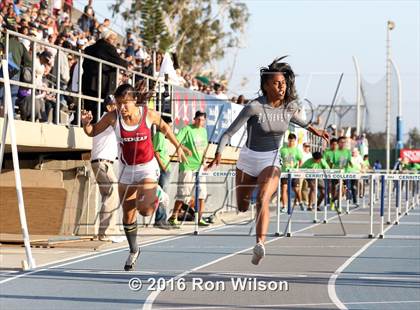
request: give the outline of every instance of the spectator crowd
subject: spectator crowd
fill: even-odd
[[[161,67],[165,54],[157,50],[155,58],[157,65],[153,65],[153,52],[144,46],[141,38],[128,29],[125,37],[120,36],[111,29],[111,21],[107,17],[100,23],[93,8],[93,0],[88,1],[79,18],[75,18],[76,14],[73,7],[73,0],[35,1],[5,0],[0,3],[0,24],[2,53],[5,53],[5,29],[14,31],[26,36],[35,38],[51,45],[37,44],[34,52],[32,43],[28,39],[11,35],[9,41],[9,54],[13,60],[11,66],[14,70],[9,69],[10,79],[25,82],[31,82],[31,73],[26,80],[22,77],[25,68],[31,68],[34,61],[34,78],[36,86],[56,88],[57,73],[61,74],[59,89],[66,91],[79,92],[78,74],[81,69],[83,75],[82,84],[82,95],[98,97],[98,77],[99,65],[85,58],[80,65],[80,57],[75,54],[58,51],[54,46],[58,46],[98,58],[154,78],[166,79],[169,83],[207,94],[223,100],[228,100],[226,93],[226,86],[217,81],[211,81],[201,76],[194,76],[179,67],[176,53],[170,54],[175,73],[168,76],[159,76]],[[56,115],[60,114],[60,123],[66,123],[62,118],[67,118],[77,110],[77,100],[71,96],[64,96],[45,91],[37,90],[35,94],[35,120],[42,122],[55,122]],[[132,82],[133,77],[136,83],[141,76],[134,76],[126,71],[117,72],[114,67],[103,66],[103,77],[100,97],[103,99],[122,83]],[[12,85],[12,100],[18,111],[21,119],[29,121],[32,102],[31,90]],[[85,100],[85,106],[95,112],[96,101]],[[243,103],[244,99],[237,98],[238,103]],[[56,110],[58,100],[59,114]],[[4,97],[1,90],[0,97]]]

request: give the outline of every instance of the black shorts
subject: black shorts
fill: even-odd
[[[291,183],[292,183],[292,187],[295,187],[299,185],[299,179],[293,178],[292,178]],[[288,178],[281,178],[281,184],[283,185],[287,185],[288,183]]]
[[[325,188],[324,179],[318,179],[318,188]],[[315,186],[315,179],[307,179],[308,185],[310,187]]]

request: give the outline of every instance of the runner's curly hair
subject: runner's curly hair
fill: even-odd
[[[267,67],[262,67],[260,70],[260,92],[266,97],[266,92],[263,87],[266,82],[270,79],[273,74],[277,73],[281,73],[285,78],[287,87],[284,99],[285,103],[287,104],[297,99],[297,94],[295,86],[295,75],[289,64],[285,62],[280,62],[288,56],[282,56],[284,57],[277,58]]]

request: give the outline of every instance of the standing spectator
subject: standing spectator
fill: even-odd
[[[171,168],[169,155],[168,148],[168,141],[163,133],[158,130],[153,137],[153,145],[155,156],[160,168],[160,175],[158,183],[164,192],[168,193],[168,190],[171,173]],[[171,227],[167,223],[166,209],[159,205],[155,214],[155,222],[154,226],[158,228],[167,229]],[[170,127],[172,122],[171,118],[165,117],[161,117]]]
[[[359,153],[359,151],[357,147],[356,147],[352,149],[352,153],[350,161],[350,163],[347,167],[346,170],[347,173],[359,173],[363,171],[363,160]],[[353,204],[358,205],[357,200],[357,191],[359,188],[359,180],[355,179],[351,179],[350,182],[350,188]]]
[[[124,59],[120,58],[116,50],[115,44],[117,39],[117,35],[113,31],[109,31],[103,34],[103,39],[98,40],[96,43],[84,49],[86,54],[127,68],[128,64]],[[99,83],[98,79],[99,69],[99,64],[95,61],[85,58],[83,62],[82,90],[84,94],[89,96],[98,97],[98,91]],[[117,71],[115,67],[106,65],[102,65],[101,98],[104,98],[108,95],[113,93],[117,85]],[[84,100],[84,109],[92,112],[94,124],[97,120],[97,116],[98,114],[96,101]]]
[[[330,141],[330,149],[326,150],[323,155],[323,157],[330,167],[333,167],[334,155],[335,150],[337,150],[338,146],[338,141],[336,138],[332,138]]]
[[[53,12],[54,16],[58,17],[63,7],[63,3],[62,0],[54,0],[53,3]]]
[[[205,154],[204,153],[208,144],[207,132],[205,126],[206,116],[206,112],[196,111],[194,119],[194,123],[184,127],[178,134],[177,138],[184,147],[184,151],[188,154],[186,163],[180,163],[179,167],[178,184],[178,191],[172,215],[169,220],[169,223],[174,226],[178,226],[178,214],[183,204],[191,204],[191,196],[194,195],[195,174],[200,170],[201,166],[205,161]],[[206,183],[204,177],[200,177],[199,196],[199,213],[198,218],[200,226],[209,226],[201,217],[205,207],[205,199],[207,195]]]
[[[362,168],[363,172],[366,172],[371,170],[372,168],[369,161],[369,157],[367,154],[363,156],[363,166]]]
[[[119,206],[118,185],[118,181],[115,175],[113,166],[118,154],[118,143],[112,125],[100,133],[92,138],[91,164],[102,198],[102,204],[99,215],[99,223],[98,239],[102,241],[111,241],[115,242],[124,241],[114,237],[119,233],[117,226],[119,219],[118,214]],[[105,100],[105,105],[108,112],[114,111],[117,105],[113,96],[108,96]]]
[[[343,171],[347,171],[345,170],[351,165],[351,161],[352,157],[350,150],[346,148],[346,137],[342,136],[341,135],[338,139],[338,149],[335,150],[333,156],[333,163],[332,168],[335,169],[339,169]],[[332,180],[331,194],[334,200],[338,199],[337,188],[336,188],[340,181],[342,180]]]
[[[71,19],[73,4],[73,0],[64,0],[63,11],[67,13],[69,17],[70,21]]]
[[[86,33],[91,32],[94,26],[94,12],[92,7],[88,5],[84,7],[84,12],[80,17],[77,22],[78,25],[82,31]]]
[[[315,179],[308,179],[307,181],[310,189],[309,197],[309,201],[307,210],[312,210],[315,206],[319,212],[321,210],[320,205],[324,197],[324,184],[323,180],[318,180],[318,190],[319,198],[315,196]],[[314,152],[311,158],[305,161],[301,167],[303,169],[328,169],[330,168],[327,162],[322,158],[322,154],[319,152]],[[313,205],[316,201],[316,206]]]
[[[363,133],[359,140],[358,146],[361,156],[364,156],[368,154],[369,152],[369,145],[368,140],[365,133]]]
[[[291,169],[295,169],[300,167],[302,163],[302,152],[297,148],[296,143],[297,136],[291,132],[288,137],[288,145],[281,148],[280,151],[280,156],[282,163],[281,169],[283,173],[287,173]],[[299,183],[299,179],[292,179],[292,187],[295,193],[295,197],[294,204],[298,203],[301,209],[304,210],[305,208],[302,202]],[[288,202],[287,192],[288,188],[288,178],[281,178],[281,198],[284,210]]]
[[[304,180],[301,180],[301,195],[303,203],[304,203],[308,206],[309,206],[308,191],[308,183],[306,179],[302,179]],[[304,163],[308,160],[312,158],[312,154],[310,151],[310,147],[309,143],[305,142],[304,144],[303,142],[302,159],[302,163]]]

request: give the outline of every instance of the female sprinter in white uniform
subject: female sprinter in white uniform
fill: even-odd
[[[220,139],[214,160],[210,163],[209,167],[220,164],[222,151],[232,135],[237,131],[247,122],[247,141],[241,150],[236,169],[236,196],[239,211],[244,212],[248,210],[252,192],[257,185],[259,189],[257,203],[258,216],[256,222],[256,244],[253,251],[252,263],[257,265],[265,255],[264,245],[269,223],[269,203],[272,196],[277,190],[280,174],[279,148],[281,139],[291,122],[303,127],[318,136],[328,139],[328,134],[322,130],[317,129],[301,120],[297,114],[297,108],[293,102],[297,99],[294,73],[287,63],[280,62],[284,57],[273,61],[268,67],[260,69],[260,89],[263,95],[257,98],[245,106],[235,120]]]
[[[135,88],[128,84],[123,84],[116,89],[115,96],[117,103],[117,110],[106,114],[97,124],[91,125],[92,116],[90,112],[82,111],[82,122],[85,133],[89,136],[94,136],[100,133],[110,126],[114,127],[120,146],[120,161],[119,194],[123,209],[123,222],[125,233],[131,250],[124,267],[126,271],[132,270],[140,253],[136,240],[137,236],[137,211],[144,216],[151,216],[155,207],[157,183],[159,176],[159,166],[155,159],[150,128],[152,124],[157,125],[159,129],[177,149],[179,159],[184,162],[186,159],[182,149],[169,126],[163,121],[158,113],[147,109],[144,105],[136,106]]]

